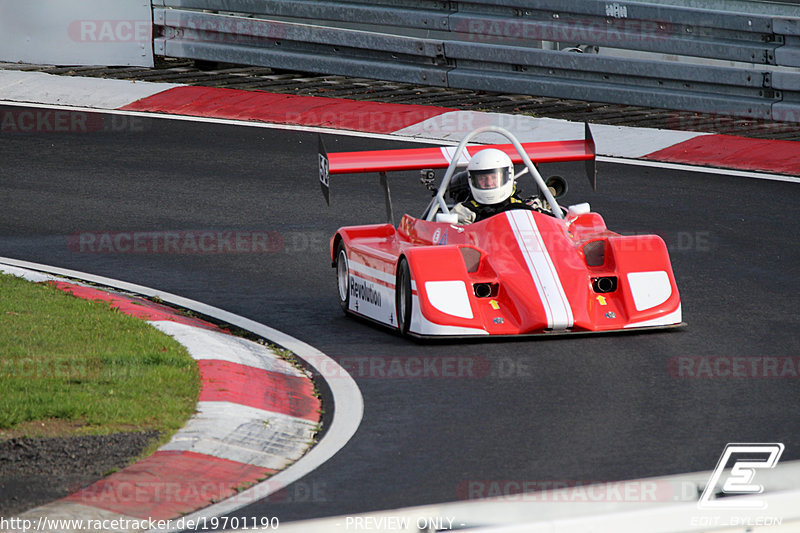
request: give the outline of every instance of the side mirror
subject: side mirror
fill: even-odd
[[[568,189],[568,185],[566,181],[563,177],[557,175],[553,175],[546,180],[546,185],[555,199],[563,197],[567,193]]]

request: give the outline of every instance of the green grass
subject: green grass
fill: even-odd
[[[152,430],[162,432],[162,440],[181,427],[194,412],[200,388],[199,368],[183,346],[138,318],[128,316],[111,308],[108,303],[82,300],[46,284],[35,284],[12,276],[0,275],[0,439],[15,436],[98,434]]]

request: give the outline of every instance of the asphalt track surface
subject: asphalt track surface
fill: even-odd
[[[327,241],[338,226],[384,221],[384,204],[376,175],[334,177],[330,209],[325,204],[317,183],[316,133],[162,120],[92,115],[93,132],[7,134],[0,135],[0,255],[64,267],[138,283],[199,300],[277,328],[314,345],[352,370],[365,398],[365,411],[360,429],[347,446],[323,466],[272,500],[256,502],[235,513],[240,516],[276,516],[285,521],[455,500],[470,496],[465,488],[470,481],[607,481],[712,469],[727,442],[784,442],[784,460],[800,458],[800,379],[678,375],[675,364],[699,357],[797,357],[800,350],[800,254],[796,234],[800,188],[795,184],[605,163],[598,164],[599,192],[591,192],[578,164],[543,169],[545,176],[556,171],[571,178],[566,204],[589,200],[614,232],[658,233],[668,242],[688,328],[664,333],[490,342],[420,344],[341,313],[335,295],[335,278],[328,259]],[[101,234],[204,232],[273,232],[268,251],[233,251],[223,243],[195,252],[182,236],[183,252],[131,253],[121,237],[117,248],[99,247]],[[413,173],[390,176],[396,212],[420,213],[430,197]],[[326,135],[327,151],[412,147],[404,142]],[[386,376],[381,363],[410,361],[422,361],[423,375]],[[456,377],[435,376],[455,364]],[[88,234],[97,234],[98,249],[91,250]]]

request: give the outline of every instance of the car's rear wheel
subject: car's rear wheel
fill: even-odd
[[[412,307],[412,293],[410,272],[406,258],[401,258],[398,265],[396,279],[396,305],[398,325],[399,332],[404,335],[407,334],[410,326]]]
[[[349,308],[350,286],[349,265],[346,247],[343,242],[340,241],[337,246],[336,257],[336,266],[338,293],[339,302],[342,309],[346,314]]]

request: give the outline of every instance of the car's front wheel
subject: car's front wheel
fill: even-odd
[[[339,302],[342,309],[346,314],[349,308],[350,286],[349,265],[346,247],[341,240],[338,244],[336,254],[336,268],[338,292]]]
[[[412,293],[410,272],[406,258],[401,258],[398,264],[396,279],[396,305],[398,325],[399,332],[404,335],[408,333],[411,321],[412,307]]]

